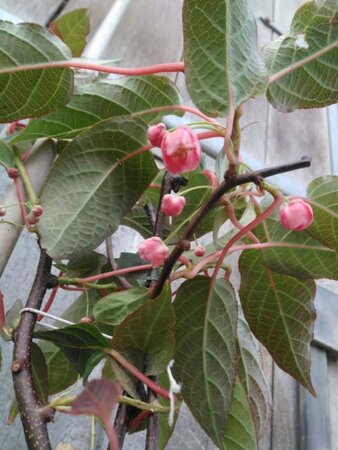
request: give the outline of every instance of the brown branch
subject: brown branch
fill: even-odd
[[[14,345],[13,362],[11,367],[15,393],[18,404],[24,431],[26,442],[29,450],[51,450],[51,446],[48,435],[46,423],[50,421],[54,414],[53,409],[42,405],[38,399],[32,375],[31,366],[31,346],[33,331],[38,316],[30,312],[23,312],[20,323],[15,331],[14,338]],[[36,276],[26,304],[28,308],[40,309],[46,290],[49,286],[49,281],[52,259],[47,255],[45,250],[41,250]]]
[[[146,441],[145,450],[158,450],[159,425],[159,415],[154,413],[149,416],[147,422],[147,428]],[[149,403],[156,401],[157,397],[156,393],[149,389],[148,400]],[[156,382],[158,377],[151,377]]]
[[[288,164],[272,167],[241,175],[226,173],[224,181],[215,189],[207,201],[197,212],[191,221],[190,224],[164,263],[162,271],[150,294],[150,298],[155,298],[160,294],[166,281],[170,276],[171,272],[179,258],[187,248],[197,227],[203,219],[218,202],[224,194],[234,187],[251,182],[258,184],[264,178],[269,177],[274,175],[311,166],[311,159],[308,157],[303,157],[301,160]]]

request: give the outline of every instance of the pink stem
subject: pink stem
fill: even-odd
[[[120,269],[113,271],[107,272],[97,275],[85,278],[75,278],[76,283],[85,283],[94,282],[103,279],[108,278],[113,276],[117,276],[128,273],[141,271],[153,269],[151,264],[146,264],[144,265],[135,266],[127,268],[121,269]]]
[[[232,204],[229,202],[227,202],[226,205],[227,211],[229,218],[233,225],[239,229],[240,230],[244,228],[244,224],[243,226],[237,219],[234,212],[234,208]],[[260,242],[258,238],[250,231],[247,234],[248,237],[254,242],[258,243]]]
[[[30,146],[25,153],[21,156],[21,160],[24,161],[26,161],[28,159],[32,152],[33,146]]]
[[[143,420],[151,414],[151,412],[149,411],[141,411],[134,419],[130,421],[128,428],[131,430],[134,430],[138,428]]]
[[[67,291],[79,291],[83,292],[87,289],[84,288],[78,287],[70,287],[65,285],[61,285],[60,288]]]
[[[164,398],[169,399],[169,392],[160,386],[152,380],[145,375],[127,360],[119,353],[114,350],[110,350],[106,353],[117,361],[117,362],[131,373],[154,392]]]
[[[100,72],[131,76],[137,76],[168,72],[184,72],[185,68],[183,62],[173,63],[165,63],[137,68],[125,68],[108,66],[80,60],[67,60],[63,61],[58,61],[34,64],[23,65],[4,69],[0,69],[0,74],[11,73],[32,70],[52,69],[59,68],[77,68],[91,70]]]
[[[139,112],[133,113],[132,116],[136,116],[148,114],[154,112],[158,112],[173,111],[178,110],[191,113],[200,117],[205,120],[205,121],[213,124],[219,127],[222,127],[222,125],[214,119],[206,115],[202,112],[196,108],[186,105],[170,105],[172,106],[155,107]],[[220,134],[225,134],[220,131]]]
[[[52,290],[47,302],[42,311],[45,313],[47,313],[51,307],[54,301],[58,291],[59,287],[59,284],[52,289]],[[44,316],[40,315],[39,315],[37,319],[39,321],[41,321],[42,320]]]

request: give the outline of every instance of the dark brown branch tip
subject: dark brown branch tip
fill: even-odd
[[[11,366],[11,371],[14,373],[18,373],[24,367],[25,363],[24,361],[20,360],[14,360]]]
[[[53,408],[47,405],[41,408],[40,407],[39,414],[42,420],[46,423],[50,422],[53,420],[55,413],[55,412],[54,408]]]
[[[51,289],[57,286],[58,284],[58,277],[52,274],[50,274],[47,279],[46,282],[46,287],[47,289]]]
[[[189,251],[191,247],[191,244],[189,240],[187,239],[182,239],[178,242],[177,246],[182,250],[185,251]]]

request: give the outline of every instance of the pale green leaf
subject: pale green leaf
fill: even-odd
[[[164,77],[156,76],[132,77],[132,76],[97,82],[78,87],[70,102],[64,107],[39,119],[32,120],[24,131],[18,135],[14,141],[18,142],[22,140],[33,139],[40,137],[56,137],[60,139],[73,137],[99,121],[113,117],[126,115],[143,111],[156,107],[169,106],[181,103],[180,95],[172,82]],[[149,122],[158,121],[163,113],[154,112],[142,115],[142,120]]]
[[[86,39],[90,30],[89,15],[89,10],[85,8],[81,8],[72,11],[61,16],[50,24],[50,29],[65,42],[70,49],[73,56],[76,57],[80,57],[86,45]]]
[[[175,333],[176,341],[176,351],[174,369],[174,373],[177,380],[182,383],[182,395],[190,410],[203,429],[220,449],[225,449],[224,438],[226,424],[231,405],[235,376],[237,353],[236,347],[237,305],[234,291],[230,283],[222,279],[217,279],[213,287],[209,278],[199,276],[182,284],[177,293],[174,304],[176,319]]]
[[[73,87],[73,73],[71,69],[65,69],[61,68],[44,70],[34,70],[15,72],[15,68],[25,65],[35,64],[66,60],[70,58],[69,49],[50,31],[36,24],[14,24],[0,20],[0,122],[8,122],[29,117],[38,117],[62,106],[69,101]]]
[[[246,0],[231,1],[227,0],[185,0],[183,10],[184,44],[184,54],[186,81],[188,90],[193,101],[203,112],[211,116],[215,116],[227,114],[229,108],[235,108],[249,98],[264,93],[267,85],[266,69],[257,48],[256,23],[253,15],[249,8]]]
[[[338,102],[338,96],[338,5],[336,0],[322,0],[307,2],[297,10],[293,19],[290,31],[271,43],[265,48],[264,55],[265,60],[271,74],[275,74],[295,64],[301,66],[287,75],[278,79],[270,85],[267,94],[268,101],[280,111],[289,112],[299,108],[315,108],[322,107]]]
[[[310,344],[313,337],[313,328],[316,315],[313,303],[315,292],[315,284],[313,280],[302,280],[273,272],[263,266],[261,259],[261,252],[256,250],[250,250],[242,253],[239,264],[241,273],[240,298],[244,313],[251,330],[259,341],[263,343],[275,361],[283,370],[291,375],[312,393],[314,393],[311,381],[310,370]]]
[[[138,119],[122,117],[108,120],[100,123],[75,138],[65,149],[54,165],[40,196],[44,211],[38,226],[41,237],[41,244],[54,259],[73,258],[78,257],[83,253],[94,248],[117,228],[122,218],[139,198],[156,174],[156,167],[152,155],[147,152],[133,157],[120,164],[120,160],[146,144],[146,125]]]
[[[308,197],[316,203],[312,205],[314,216],[314,220],[311,226],[307,230],[313,237],[338,252],[338,176],[324,176],[314,179],[309,185],[307,191]]]
[[[273,270],[296,277],[305,279],[310,278],[316,279],[321,278],[338,279],[338,254],[332,249],[327,247],[320,242],[314,239],[305,231],[293,232],[295,231],[285,230],[279,222],[277,222],[270,233],[270,239],[273,245],[263,251],[263,261],[265,265]],[[286,247],[273,246],[274,241],[277,244],[283,243]]]
[[[49,387],[48,384],[48,371],[46,362],[44,354],[40,348],[36,343],[32,342],[31,345],[31,367],[35,388],[39,401],[44,405],[48,404]]]

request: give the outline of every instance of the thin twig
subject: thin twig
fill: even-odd
[[[147,428],[146,441],[145,450],[158,450],[159,425],[159,415],[154,413],[149,415],[147,421]],[[149,390],[148,397],[148,402],[151,403],[157,400],[157,395],[151,390]],[[157,381],[157,377],[151,377],[155,383]]]
[[[22,314],[20,323],[15,331],[14,338],[14,351],[13,355],[12,372],[15,393],[19,408],[26,441],[29,450],[51,450],[51,446],[48,435],[46,423],[51,420],[53,416],[53,412],[52,408],[43,408],[38,399],[32,375],[31,366],[31,346],[33,331],[37,318],[36,314],[27,311]],[[27,301],[26,307],[39,309],[49,283],[49,278],[52,262],[51,258],[47,255],[45,250],[41,250],[39,262],[34,282]]]
[[[118,269],[117,264],[114,258],[113,251],[113,249],[111,237],[106,238],[106,251],[108,259],[113,270],[117,270]],[[117,276],[119,277],[116,277],[118,283],[122,288],[127,289],[131,288],[132,286],[128,281],[126,278]]]
[[[163,231],[164,225],[165,215],[161,210],[161,206],[164,195],[168,194],[171,192],[172,188],[172,182],[174,177],[167,172],[165,172],[162,181],[160,196],[158,205],[156,218],[155,225],[155,236],[157,236],[163,239]]]
[[[124,442],[125,436],[127,431],[128,419],[128,406],[124,404],[120,404],[117,411],[114,422],[115,431],[118,438],[120,448],[122,449]],[[110,444],[107,449],[110,450]]]
[[[311,159],[307,157],[303,157],[302,159],[293,163],[276,166],[241,175],[232,175],[226,174],[225,179],[213,192],[206,203],[199,209],[191,221],[190,224],[178,242],[165,262],[161,273],[151,292],[150,297],[153,298],[157,297],[161,292],[165,282],[170,276],[172,270],[179,258],[183,253],[194,234],[195,230],[202,220],[218,202],[225,193],[234,187],[251,182],[258,183],[264,178],[278,174],[311,166]]]

